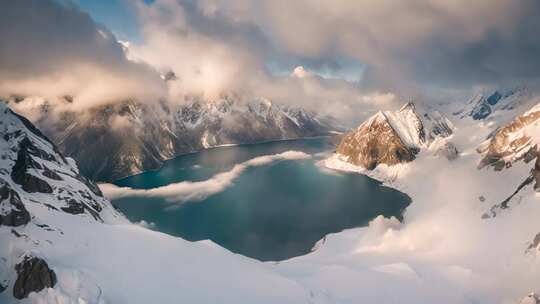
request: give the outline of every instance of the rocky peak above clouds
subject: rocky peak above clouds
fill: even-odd
[[[438,112],[425,113],[421,116],[413,103],[407,103],[397,111],[379,111],[356,129],[344,136],[336,151],[340,155],[346,157],[348,162],[372,170],[380,164],[392,165],[413,161],[421,149],[425,148],[437,138],[445,138],[451,135],[454,128],[451,122]],[[442,148],[449,145],[442,144]]]

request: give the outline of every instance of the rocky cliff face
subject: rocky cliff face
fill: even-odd
[[[344,136],[341,142],[337,147],[336,152],[347,157],[349,162],[366,168],[372,170],[378,165],[382,163],[390,165],[411,161],[415,158],[416,150],[406,146],[394,129],[393,129],[384,113],[380,112],[364,123],[354,131]]]
[[[290,139],[328,134],[333,130],[339,129],[331,118],[318,116],[314,113],[297,108],[276,105],[267,100],[257,100],[249,102],[241,102],[233,98],[224,98],[213,102],[195,100],[183,105],[175,105],[164,103],[153,105],[130,102],[101,107],[89,110],[84,113],[64,112],[53,116],[50,112],[54,110],[45,101],[35,112],[41,112],[34,120],[39,126],[58,146],[61,151],[77,161],[83,174],[95,180],[112,180],[159,167],[166,160],[178,155],[221,145],[259,142],[271,140]]]
[[[498,171],[510,167],[515,163],[522,160],[526,163],[536,160],[535,164],[531,169],[531,174],[536,181],[535,189],[540,189],[540,162],[538,156],[540,152],[538,146],[540,142],[540,104],[535,106],[528,111],[518,116],[509,123],[503,126],[491,135],[489,139],[476,150],[483,155],[478,168],[491,167]]]
[[[11,289],[13,297],[20,299],[26,298],[31,292],[36,292],[55,285],[56,279],[54,269],[49,268],[45,257],[40,257],[38,247],[53,244],[51,235],[63,235],[63,231],[54,227],[60,217],[70,218],[77,217],[82,221],[105,222],[125,221],[123,216],[116,212],[110,203],[104,198],[96,184],[82,176],[72,159],[65,158],[58,150],[55,145],[26,119],[10,110],[5,103],[0,102],[0,245],[0,292]]]
[[[336,151],[340,155],[346,157],[348,162],[372,170],[380,164],[393,165],[412,161],[421,148],[425,147],[436,138],[452,135],[453,126],[450,121],[437,112],[419,115],[413,103],[407,103],[398,111],[391,111],[379,112],[370,118],[356,129],[344,136]]]

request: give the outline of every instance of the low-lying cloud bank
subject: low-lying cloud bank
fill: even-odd
[[[236,165],[229,171],[216,174],[211,178],[207,180],[197,182],[185,181],[147,190],[145,189],[135,189],[128,187],[121,187],[111,184],[100,184],[100,187],[106,197],[112,200],[127,197],[137,196],[148,197],[161,197],[171,203],[184,203],[190,201],[201,201],[212,195],[219,193],[232,186],[237,178],[248,168],[262,166],[269,164],[275,161],[286,160],[294,160],[307,159],[312,156],[303,152],[295,151],[287,151],[279,154],[260,156]]]

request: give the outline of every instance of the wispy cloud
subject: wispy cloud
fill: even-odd
[[[100,187],[106,197],[112,200],[125,197],[141,196],[144,197],[161,197],[171,203],[182,203],[190,201],[198,201],[203,200],[210,196],[223,191],[234,184],[234,182],[247,168],[262,166],[269,164],[275,161],[307,159],[312,156],[303,152],[295,151],[287,151],[280,154],[260,156],[236,165],[229,171],[216,174],[211,178],[207,180],[195,182],[185,181],[151,189],[135,189],[128,187],[121,187],[111,184],[101,184]]]

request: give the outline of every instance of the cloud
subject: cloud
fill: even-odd
[[[328,1],[208,0],[193,1],[185,0],[127,1],[135,8],[142,39],[126,45],[127,54],[110,31],[98,24],[73,4],[48,0],[10,0],[2,6],[0,37],[4,42],[0,48],[0,95],[39,95],[49,100],[66,95],[74,96],[74,108],[83,108],[131,99],[141,102],[155,102],[165,99],[176,104],[195,98],[209,101],[226,96],[235,96],[239,99],[267,98],[280,103],[299,106],[336,116],[346,122],[357,122],[377,109],[390,109],[404,99],[438,101],[461,98],[479,87],[509,85],[537,85],[539,79],[540,61],[537,57],[540,41],[535,35],[540,29],[540,5],[533,0],[476,1],[472,4],[464,0],[451,2],[439,0]],[[157,76],[172,70],[177,79],[165,83]],[[303,78],[293,71],[303,67]],[[22,22],[20,16],[34,16]]]
[[[538,80],[540,61],[537,56],[540,44],[536,34],[540,29],[540,5],[535,0],[506,0],[498,1],[482,0],[471,3],[465,0],[451,1],[438,0],[428,1],[423,0],[403,1],[386,0],[378,1],[355,1],[343,0],[333,1],[241,0],[237,1],[215,0],[204,0],[199,2],[203,10],[212,10],[212,15],[251,24],[263,28],[269,38],[278,49],[290,55],[316,59],[346,56],[357,59],[368,66],[368,75],[366,80],[380,86],[398,87],[402,84],[417,86],[424,85],[435,85],[443,87],[470,87],[475,85],[499,83],[509,81],[523,81]]]
[[[263,166],[275,161],[284,160],[297,160],[310,158],[311,156],[305,153],[297,151],[287,151],[279,154],[260,156],[236,165],[229,171],[216,174],[208,180],[195,182],[185,181],[147,190],[145,189],[134,189],[127,187],[121,187],[111,184],[100,184],[100,188],[104,193],[106,197],[112,200],[124,197],[136,196],[151,197],[161,197],[172,203],[182,203],[190,201],[201,201],[212,195],[219,193],[232,186],[235,180],[247,169],[251,167]]]
[[[135,225],[137,225],[147,229],[154,229],[156,228],[156,224],[153,222],[148,222],[144,220],[142,220],[138,222],[135,222]]]
[[[363,117],[362,111],[373,111],[377,108],[389,108],[398,99],[397,95],[392,102],[387,98],[377,98],[390,95],[386,92],[362,89],[357,82],[347,80],[352,72],[342,79],[337,78],[341,65],[348,64],[341,59],[323,58],[291,58],[290,54],[279,49],[262,26],[246,21],[239,20],[219,13],[214,7],[188,1],[158,0],[150,4],[136,4],[142,29],[142,38],[140,43],[131,43],[128,49],[128,57],[133,60],[146,63],[164,72],[173,71],[177,79],[168,82],[169,90],[169,101],[174,102],[181,102],[195,95],[207,100],[212,100],[227,95],[234,95],[241,99],[267,98],[279,103],[299,106],[348,119],[352,117]],[[272,71],[268,65],[273,62],[278,62],[278,71]],[[304,77],[297,77],[298,73],[293,73],[294,68],[298,71],[303,70]],[[283,66],[284,61],[287,66],[285,71],[279,71]]]
[[[134,98],[142,101],[158,99],[166,94],[166,87],[156,71],[147,65],[130,61],[126,58],[123,49],[109,30],[93,21],[89,15],[81,11],[75,4],[66,1],[42,0],[8,0],[2,2],[2,8],[0,12],[0,39],[3,43],[0,47],[0,96],[8,97],[12,95],[29,96],[39,96],[49,99],[53,99],[68,95],[73,97],[73,106],[77,108],[85,108],[114,101]]]

